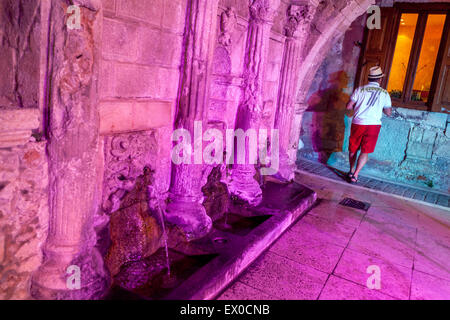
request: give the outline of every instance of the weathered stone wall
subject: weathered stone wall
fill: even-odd
[[[48,200],[46,196],[48,184],[48,175],[47,160],[45,150],[45,142],[31,142],[21,146],[0,149],[0,300],[9,299],[29,299],[29,279],[32,272],[40,265],[42,256],[40,248],[42,243],[46,239],[48,216]]]
[[[40,30],[40,12],[41,8],[39,0],[6,0],[0,2],[0,68],[2,75],[0,78],[0,107],[38,108],[39,99],[40,57]]]
[[[41,51],[41,4],[39,0],[19,1],[5,1],[0,2],[0,142],[0,300],[9,299],[29,299],[30,274],[41,264],[42,257],[41,246],[47,236],[48,222],[48,170],[45,141],[37,142],[41,137],[38,131],[41,119],[40,105]]]
[[[365,15],[354,21],[350,30],[337,40],[318,70],[307,96],[308,107],[303,115],[302,122],[298,156],[323,162],[346,169],[348,168],[347,152],[351,121],[346,115],[346,105],[353,90],[360,51],[360,47],[357,43],[362,41],[365,24]],[[382,117],[383,125],[377,146],[367,165],[363,170],[363,174],[386,179],[447,192],[449,187],[449,177],[448,172],[450,145],[448,129],[447,114],[425,112],[398,108],[398,115],[392,118]]]
[[[383,179],[405,183],[446,193],[450,192],[449,168],[450,160],[450,134],[449,123],[450,119],[447,114],[426,112],[408,109],[397,108],[397,115],[391,118],[384,116],[382,120],[383,124],[375,151],[369,159],[367,166],[363,170],[363,174]],[[350,131],[351,118],[345,117],[345,134],[342,145],[342,150],[331,154],[328,160],[328,164],[342,168],[348,168],[347,150]],[[300,155],[306,155],[300,149]]]

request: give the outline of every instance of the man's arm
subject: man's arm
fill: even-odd
[[[346,114],[348,117],[352,117],[353,115],[353,111],[357,101],[358,101],[359,89],[358,87],[356,90],[354,90],[346,106]]]
[[[386,91],[385,94],[385,99],[384,104],[383,113],[389,117],[392,115],[392,102],[390,96]]]
[[[392,115],[392,108],[390,107],[386,108],[383,108],[383,113],[389,117]]]
[[[356,102],[350,99],[346,106],[346,109],[349,110],[353,110],[354,106],[355,106]]]

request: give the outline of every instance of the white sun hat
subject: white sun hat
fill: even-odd
[[[371,79],[379,79],[383,77],[384,77],[384,75],[382,71],[381,67],[377,66],[370,68],[368,78]]]

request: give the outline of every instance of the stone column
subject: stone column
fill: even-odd
[[[270,35],[274,14],[278,8],[279,4],[279,0],[252,0],[249,8],[250,14],[246,48],[245,55],[245,63],[243,75],[244,81],[242,99],[237,112],[235,128],[237,130],[241,129],[245,132],[249,129],[258,130],[261,120],[263,108],[262,95],[265,64],[269,45]],[[240,199],[245,201],[254,206],[258,205],[262,199],[262,192],[259,184],[255,179],[255,165],[250,162],[257,159],[250,160],[250,155],[244,164],[237,163],[233,164],[232,174],[228,186],[229,192]],[[239,142],[235,147],[234,161],[236,162],[237,154],[248,154],[251,146]]]
[[[303,5],[291,5],[288,10],[287,15],[287,21],[285,27],[285,33],[286,37],[284,49],[283,60],[280,76],[279,92],[277,113],[275,119],[275,128],[279,130],[280,144],[280,164],[279,175],[285,179],[290,180],[294,177],[295,162],[296,158],[292,159],[289,155],[292,151],[290,142],[292,118],[294,114],[294,104],[296,93],[299,69],[301,62],[302,51],[306,40],[309,34],[309,26],[315,12],[315,7],[305,4]]]
[[[293,109],[293,116],[291,122],[289,141],[287,152],[288,160],[290,165],[294,170],[297,157],[297,153],[299,146],[300,140],[300,135],[303,115],[308,107],[308,105],[305,101],[304,103],[296,103]]]
[[[188,5],[185,31],[183,63],[175,124],[175,129],[182,128],[188,130],[194,139],[194,122],[205,120],[208,107],[211,65],[215,41],[218,0],[189,0]],[[201,189],[205,181],[204,165],[191,163],[193,164],[172,164],[172,168],[168,204],[166,210],[166,220],[170,223],[176,225],[182,229],[187,239],[191,240],[203,237],[210,231],[212,223],[202,204],[203,196]]]
[[[93,228],[93,218],[101,203],[101,189],[99,188],[102,175],[102,154],[98,131],[99,126],[97,81],[100,54],[98,46],[100,42],[102,14],[100,1],[95,0],[72,1],[78,6],[81,17],[81,29],[68,28],[67,1],[50,0],[49,62],[48,123],[47,131],[49,167],[49,207],[50,211],[48,237],[43,247],[45,259],[39,269],[32,275],[31,293],[35,299],[91,299],[101,297],[108,285],[109,277],[103,266],[103,259],[94,247],[96,243],[96,235]]]

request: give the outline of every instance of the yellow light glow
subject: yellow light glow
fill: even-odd
[[[389,75],[388,92],[390,92],[392,97],[400,98],[402,93],[407,69],[413,41],[418,18],[418,14],[402,14],[401,18],[404,22],[400,24],[396,42],[394,55],[391,70]]]
[[[436,48],[438,48],[440,44],[446,17],[446,14],[429,14],[427,20],[427,22],[418,64],[413,87],[412,100],[426,102],[428,98],[438,51]]]

